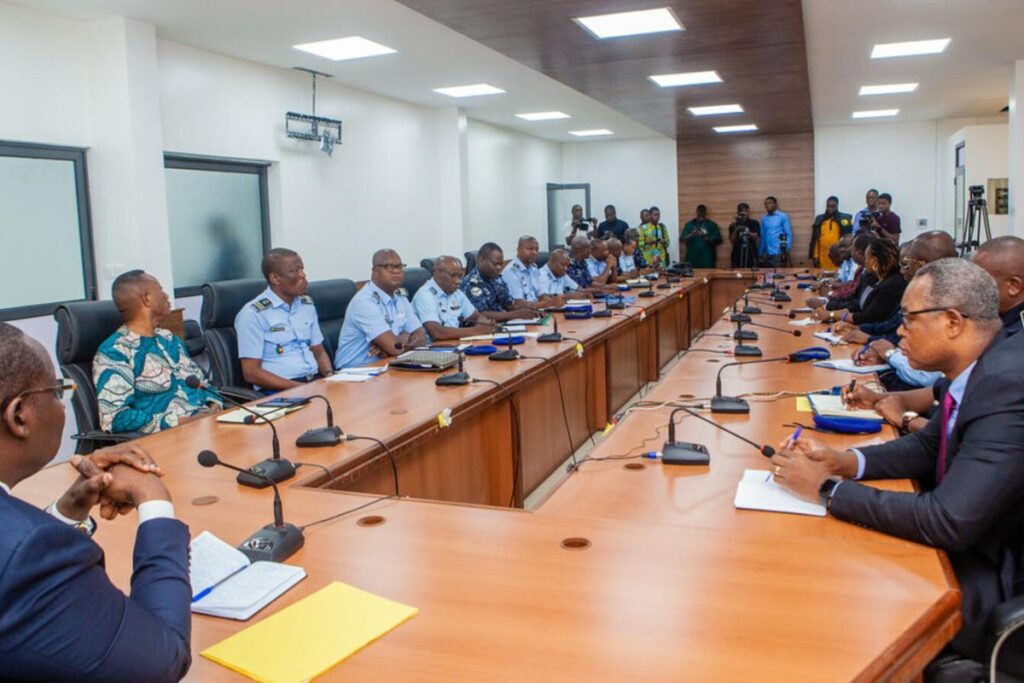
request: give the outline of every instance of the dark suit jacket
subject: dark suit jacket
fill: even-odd
[[[953,644],[959,651],[978,660],[983,654],[985,620],[996,605],[1024,593],[1024,362],[1024,333],[1007,338],[1001,334],[981,356],[969,379],[947,450],[947,472],[941,485],[935,486],[942,418],[939,410],[923,430],[886,444],[865,448],[865,479],[913,478],[921,482],[923,494],[888,492],[844,481],[836,490],[829,509],[836,517],[947,551],[963,592],[963,627]],[[1009,672],[1024,673],[1024,652],[1006,647],[1000,668]]]
[[[883,281],[876,283],[862,305],[857,301],[850,308],[851,322],[856,325],[867,323],[883,322],[890,318],[900,305],[903,293],[907,285],[906,279],[898,271],[888,275]]]
[[[178,681],[190,666],[190,612],[191,594],[188,559],[189,533],[186,524],[172,519],[153,519],[139,526],[135,547],[131,597],[126,596],[111,584],[104,569],[102,550],[90,538],[34,507],[0,491],[0,680],[139,682]]]
[[[830,310],[853,309],[859,305],[859,299],[865,288],[878,286],[877,276],[866,269],[862,268],[858,270],[860,274],[855,286],[848,296],[834,296],[830,297],[826,305],[826,310]]]

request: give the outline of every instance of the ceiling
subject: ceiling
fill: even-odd
[[[876,119],[890,122],[997,115],[1008,102],[1010,64],[1024,58],[1024,1],[1015,0],[804,0],[804,20],[807,31],[807,48],[815,126],[870,125],[870,121],[850,119],[853,110],[900,108],[900,113],[896,118]],[[874,44],[951,37],[952,41],[943,54],[875,60],[868,58]],[[919,82],[918,90],[906,95],[857,96],[861,85]]]
[[[601,0],[519,0],[399,0],[435,20],[612,107],[670,137],[684,139],[713,137],[712,126],[755,122],[762,133],[810,132],[812,124],[801,0]],[[597,40],[572,21],[573,17],[669,6],[685,27],[686,31]],[[717,70],[724,83],[664,89],[647,80],[651,74]],[[686,111],[689,106],[740,103],[747,113],[697,118]]]

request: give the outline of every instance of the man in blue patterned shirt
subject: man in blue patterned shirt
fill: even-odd
[[[176,426],[188,419],[222,407],[219,401],[204,391],[187,387],[184,381],[193,374],[205,383],[203,371],[189,356],[182,341],[166,329],[159,328],[158,324],[171,310],[170,300],[157,279],[141,270],[133,270],[119,276],[113,283],[113,299],[124,319],[124,324],[100,345],[93,362],[93,377],[97,393],[101,429],[112,433],[133,432],[151,433]]]
[[[535,307],[525,300],[514,300],[505,281],[501,276],[504,259],[503,251],[500,246],[491,241],[481,246],[477,254],[476,265],[460,283],[459,287],[476,309],[489,319],[500,322],[509,320],[534,318],[538,315]]]

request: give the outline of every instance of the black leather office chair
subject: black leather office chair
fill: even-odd
[[[434,263],[438,257],[434,257],[432,258],[427,258],[421,259],[419,266],[427,271],[427,272],[432,274],[433,270]]]
[[[1024,649],[1024,596],[1018,596],[1005,602],[996,608],[989,617],[988,630],[987,662],[983,663],[954,655],[940,655],[925,670],[923,676],[925,683],[1024,683],[1024,671],[1014,671],[1010,673],[998,667],[1006,664],[1000,656],[1010,652],[1019,653]]]
[[[542,268],[548,261],[549,257],[549,252],[545,251],[539,251],[537,257],[536,264],[538,268]]]
[[[355,283],[347,279],[332,279],[313,282],[309,283],[307,293],[313,298],[324,340],[324,348],[332,362],[336,351],[338,341],[346,310],[357,290]]]
[[[415,294],[432,276],[431,272],[421,267],[411,267],[406,269],[402,286],[408,293],[410,301]]]
[[[465,262],[465,269],[467,274],[471,271],[476,267],[476,256],[477,252],[471,251],[464,252]]]
[[[106,445],[127,441],[143,435],[135,432],[114,434],[100,430],[97,395],[93,381],[93,360],[99,345],[122,325],[123,319],[113,302],[108,300],[75,302],[61,305],[53,312],[58,326],[56,354],[62,375],[76,384],[77,388],[70,401],[77,421],[78,431],[72,438],[76,440],[75,452],[84,455]]]
[[[212,380],[228,397],[247,401],[263,397],[244,380],[239,359],[237,337],[234,327],[235,317],[244,305],[268,287],[263,279],[238,279],[202,284],[202,304],[201,315],[207,352],[210,359]]]
[[[185,334],[184,343],[190,357],[194,361],[209,375],[210,365],[209,357],[206,353],[206,344],[201,327],[197,320],[184,320],[184,330]]]

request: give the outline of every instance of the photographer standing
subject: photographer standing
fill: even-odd
[[[852,220],[850,215],[838,211],[838,198],[834,196],[827,197],[825,212],[817,216],[812,227],[809,255],[816,268],[829,263],[828,258],[829,251],[833,245],[838,243],[841,237],[852,232]]]
[[[752,268],[756,266],[760,239],[760,223],[756,220],[749,217],[749,204],[742,202],[737,205],[735,220],[728,227],[729,242],[733,245],[731,256],[731,268]]]
[[[868,190],[865,197],[866,207],[855,214],[853,220],[854,234],[858,233],[863,230],[870,228],[873,215],[877,210],[877,202],[879,195],[878,191],[872,188]]]
[[[695,218],[685,224],[680,239],[686,246],[685,261],[689,263],[696,268],[715,268],[717,246],[722,243],[721,231],[715,222],[707,218],[707,207],[702,204],[696,207]]]
[[[883,193],[878,196],[877,205],[877,210],[872,216],[871,227],[879,236],[887,238],[898,243],[901,230],[901,219],[897,214],[891,211],[892,198],[889,193]]]
[[[578,236],[588,236],[591,231],[596,229],[597,223],[596,219],[592,218],[583,219],[583,207],[577,204],[571,208],[572,216],[563,226],[566,236],[565,241],[567,245],[571,245],[574,239]]]

